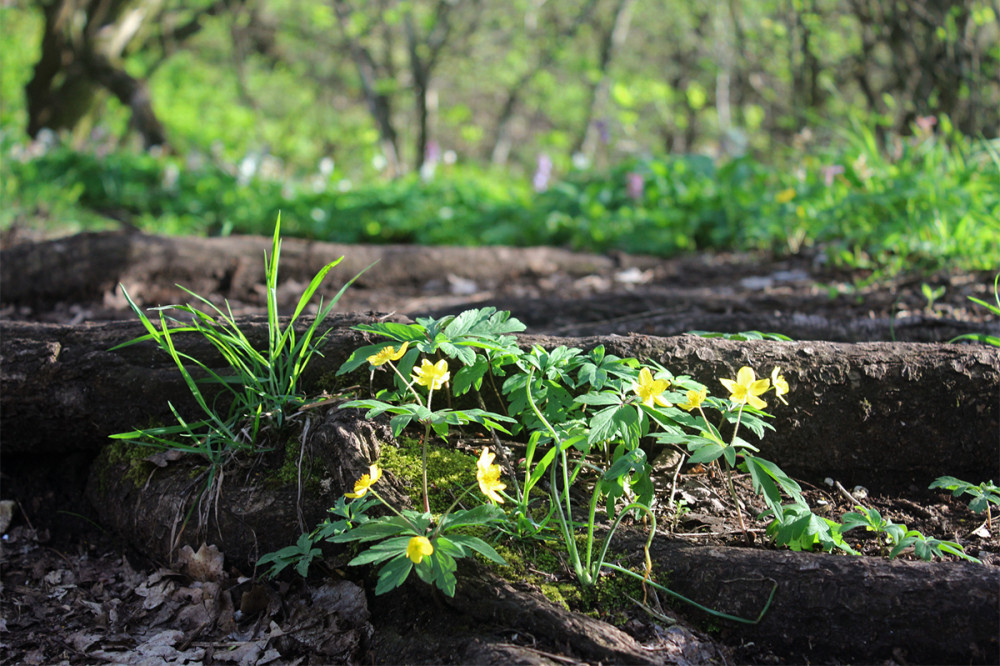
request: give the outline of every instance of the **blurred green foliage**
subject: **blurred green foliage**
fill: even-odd
[[[781,252],[816,251],[843,265],[889,271],[952,266],[995,270],[1000,254],[1000,163],[995,140],[1000,89],[1000,25],[994,5],[984,0],[843,3],[832,0],[734,0],[728,3],[645,3],[628,0],[486,3],[387,0],[377,6],[354,0],[317,4],[256,0],[227,3],[163,1],[153,13],[101,13],[98,0],[53,0],[44,7],[72,10],[74,19],[60,23],[69,64],[88,43],[145,86],[169,143],[165,150],[139,151],[133,111],[96,82],[88,113],[62,132],[26,137],[30,111],[25,91],[42,53],[43,6],[16,0],[0,6],[0,197],[0,230],[18,226],[60,233],[129,224],[150,232],[204,234],[267,233],[277,211],[282,211],[286,234],[339,242],[557,245],[593,251],[618,250],[664,255],[702,249],[760,249]],[[49,113],[56,113],[69,68],[49,81]],[[394,135],[398,178],[390,177],[388,135]],[[361,51],[371,59],[370,91],[363,84]],[[376,121],[375,102],[384,103],[385,125]],[[116,6],[135,9],[133,0],[120,0]]]
[[[871,129],[859,123],[844,135],[843,148],[796,153],[779,168],[748,157],[718,161],[702,156],[663,156],[628,160],[606,171],[580,170],[536,193],[524,179],[467,167],[450,167],[425,180],[414,174],[391,181],[357,184],[335,176],[292,179],[257,173],[247,176],[209,162],[191,168],[176,157],[119,151],[100,155],[57,146],[30,156],[22,146],[5,146],[1,172],[10,204],[0,218],[3,225],[31,225],[41,212],[75,228],[106,228],[108,215],[150,232],[198,234],[267,233],[268,220],[281,210],[285,234],[341,243],[376,243],[552,245],[595,251],[617,250],[666,256],[681,252],[708,249],[770,250],[778,252],[823,251],[835,264],[893,272],[905,269],[931,270],[945,266],[993,270],[1000,255],[1000,162],[995,143],[963,138],[942,117],[941,128],[892,141],[881,149]]]

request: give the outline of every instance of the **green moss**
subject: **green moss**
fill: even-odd
[[[564,564],[565,558],[561,550],[561,544],[536,542],[522,542],[512,541],[494,545],[499,554],[508,562],[508,566],[490,565],[494,572],[507,580],[527,583],[538,588],[547,599],[565,608],[609,621],[613,621],[626,609],[633,607],[634,603],[628,599],[643,599],[642,580],[617,572],[605,572],[593,588],[582,588]],[[615,560],[615,555],[609,554],[609,559]]]
[[[297,485],[299,480],[299,470],[301,443],[298,439],[290,439],[284,445],[284,455],[281,466],[264,481],[271,486],[278,486]],[[307,467],[303,460],[303,481],[306,489],[315,491],[319,488],[321,479],[321,471],[313,467]]]
[[[428,445],[427,460],[427,470],[431,511],[438,513],[446,511],[463,490],[475,482],[476,457],[437,445],[433,442]],[[422,447],[418,438],[400,437],[398,446],[383,446],[378,463],[381,468],[388,471],[403,481],[415,506],[421,506],[423,502],[422,491]]]
[[[153,452],[150,448],[121,440],[116,440],[105,449],[106,462],[99,481],[99,487],[102,493],[106,492],[106,474],[114,467],[120,465],[125,466],[125,471],[120,477],[130,482],[137,488],[142,486],[155,468],[147,459]]]

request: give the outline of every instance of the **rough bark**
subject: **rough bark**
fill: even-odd
[[[656,537],[651,552],[655,571],[666,572],[661,584],[708,607],[742,617],[755,618],[763,607],[774,582],[779,583],[771,606],[759,624],[747,625],[719,620],[683,604],[671,605],[686,616],[697,616],[720,627],[721,638],[729,644],[752,641],[767,646],[790,663],[825,662],[872,663],[894,660],[900,663],[998,663],[1000,652],[997,628],[1000,624],[1000,569],[964,562],[921,562],[732,547],[704,547],[678,540]],[[629,548],[641,554],[642,535],[634,535],[616,543],[616,548]]]
[[[122,233],[87,233],[46,242],[21,244],[0,252],[0,278],[4,286],[2,297],[4,303],[43,306],[61,301],[100,302],[122,282],[140,303],[169,303],[185,297],[175,285],[179,283],[199,294],[215,294],[231,300],[261,300],[257,285],[263,284],[265,252],[270,252],[271,239],[248,236],[201,238],[179,237],[175,238]],[[339,256],[345,258],[326,282],[325,294],[335,293],[346,280],[378,261],[354,286],[358,288],[417,285],[452,274],[471,280],[501,279],[506,276],[547,275],[561,270],[577,276],[613,269],[618,262],[610,257],[546,248],[519,249],[503,247],[460,248],[395,245],[348,245],[287,239],[282,244],[281,278],[307,284],[319,269]]]
[[[913,483],[924,486],[941,474],[998,479],[997,434],[1000,430],[1000,359],[992,347],[894,343],[843,344],[820,342],[737,342],[686,336],[662,338],[635,335],[581,338],[523,336],[523,345],[572,346],[588,349],[602,343],[610,354],[658,361],[678,375],[687,374],[720,393],[719,377],[733,377],[740,366],[751,365],[762,375],[779,365],[791,385],[788,405],[770,404],[775,429],[761,442],[762,456],[779,462],[786,471],[814,481],[831,475],[846,483],[897,487]],[[108,435],[153,422],[172,422],[168,400],[184,413],[193,413],[185,386],[169,357],[147,342],[111,352],[109,348],[143,334],[139,324],[120,322],[79,327],[7,322],[0,323],[0,381],[4,454],[99,449]],[[350,353],[370,340],[349,327],[372,317],[338,315],[321,357],[315,357],[304,380],[315,387],[320,376],[330,378]],[[208,344],[194,336],[177,337],[178,348],[199,358],[215,358]],[[267,327],[259,319],[247,320],[244,327],[250,339],[263,347]]]
[[[221,485],[210,488],[206,460],[193,454],[175,459],[161,451],[106,447],[91,466],[86,494],[100,521],[145,555],[160,562],[171,562],[185,544],[195,549],[206,540],[225,553],[228,563],[249,574],[260,556],[295,543],[301,533],[309,532],[327,516],[327,511],[378,458],[381,445],[394,441],[386,423],[364,420],[363,412],[326,407],[299,414],[291,431],[268,442],[270,450],[232,460],[216,471]],[[405,506],[407,496],[388,473],[380,485],[380,494],[396,506]]]
[[[788,266],[801,282],[789,286],[756,268],[754,257],[735,257],[721,264],[709,263],[696,256],[665,260],[651,257],[594,255],[551,248],[484,247],[480,248],[348,245],[287,239],[282,247],[280,296],[289,310],[308,280],[326,263],[342,255],[344,259],[319,292],[328,300],[346,280],[376,262],[342,297],[340,310],[400,312],[410,315],[441,315],[488,305],[510,311],[534,332],[568,336],[624,334],[634,332],[666,337],[694,330],[723,331],[772,330],[800,340],[939,342],[970,333],[1000,334],[1000,321],[984,322],[926,313],[895,316],[898,295],[891,286],[860,301],[831,297],[812,283],[830,280],[824,275],[808,276],[801,261]],[[61,303],[77,304],[80,318],[128,318],[132,316],[116,287],[121,282],[139,304],[156,305],[189,300],[176,284],[230,302],[234,309],[263,306],[263,256],[271,248],[267,239],[252,237],[206,238],[164,238],[139,234],[84,234],[42,243],[25,243],[0,252],[1,297],[5,305],[45,312]],[[630,273],[648,276],[646,284],[630,285],[618,279]],[[756,287],[734,287],[728,273],[746,276]],[[513,287],[526,282],[536,283],[529,297]],[[453,290],[456,283],[473,290],[472,295]],[[982,284],[992,283],[992,274],[982,274]]]
[[[543,297],[539,298],[491,298],[431,309],[428,313],[434,316],[457,313],[464,309],[489,305],[508,311],[527,325],[532,332],[571,337],[622,335],[637,333],[661,337],[670,337],[693,331],[726,332],[760,331],[780,333],[796,340],[822,340],[840,342],[896,341],[903,342],[945,342],[963,334],[990,334],[1000,337],[1000,321],[984,322],[963,320],[927,313],[909,313],[905,316],[875,316],[867,302],[857,307],[831,302],[828,296],[789,294],[779,297],[767,292],[730,291],[701,286],[672,285],[645,289],[637,293],[602,293],[576,298]]]

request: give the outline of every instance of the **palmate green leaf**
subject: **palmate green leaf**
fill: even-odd
[[[401,553],[405,555],[409,542],[413,536],[401,536],[403,537],[388,538],[372,546],[352,559],[347,566],[357,566],[385,561]],[[352,531],[358,531],[365,526],[362,526]]]
[[[418,411],[416,416],[422,420],[429,420],[432,426],[445,424],[450,425],[465,425],[471,423],[477,423],[490,430],[498,430],[510,434],[500,422],[511,423],[516,423],[516,419],[476,408],[464,410],[441,410],[430,412],[425,415]]]
[[[445,341],[438,343],[438,349],[442,353],[449,357],[458,359],[465,367],[471,365],[475,362],[476,352],[472,347],[459,345]]]
[[[408,577],[414,566],[411,560],[406,557],[405,552],[388,562],[380,569],[378,581],[375,591],[375,595],[380,595],[390,591],[400,586]]]
[[[394,322],[379,322],[371,324],[360,324],[353,327],[354,330],[375,333],[399,342],[415,342],[428,341],[429,339],[426,328],[418,323],[416,324],[406,324]]]
[[[504,334],[518,333],[526,330],[526,326],[516,318],[511,318],[509,311],[497,311],[495,307],[487,307],[479,309],[467,310],[455,317],[445,328],[443,332],[450,340],[457,340],[463,337],[495,337]]]
[[[379,352],[386,347],[394,344],[391,342],[384,342],[364,346],[356,349],[352,352],[346,361],[341,365],[336,374],[339,376],[353,371],[368,363],[367,358]]]
[[[441,528],[449,531],[461,527],[465,527],[477,525],[483,525],[503,520],[506,515],[502,509],[493,504],[483,504],[472,509],[455,511],[447,515],[443,520]]]
[[[481,355],[476,355],[474,362],[470,365],[466,365],[456,372],[452,381],[452,386],[455,397],[463,395],[473,388],[478,391],[481,387],[483,379],[490,366],[489,360],[485,357]]]
[[[878,511],[873,508],[869,508],[858,505],[856,505],[857,512],[848,512],[842,516],[843,526],[841,532],[845,533],[850,530],[860,527],[865,527],[867,531],[883,533],[887,524]]]
[[[688,447],[691,452],[687,461],[692,464],[712,462],[722,456],[725,450],[723,446],[709,440],[699,437],[699,441],[704,443],[699,445],[698,442],[688,442]]]
[[[630,405],[621,405],[606,408],[595,414],[590,421],[590,429],[587,440],[589,444],[613,439],[617,436],[628,437],[631,429],[638,428],[638,415],[636,409]]]
[[[606,470],[602,476],[602,480],[607,481],[612,481],[617,480],[624,476],[637,472],[642,472],[646,470],[647,466],[647,457],[645,451],[637,448],[626,452],[615,460],[613,464]]]
[[[410,523],[399,516],[388,516],[369,521],[328,539],[332,543],[365,542],[391,537],[402,534],[416,534],[415,527],[417,531],[426,529],[429,520],[415,520],[410,516]]]
[[[433,583],[446,595],[450,597],[454,596],[457,583],[455,573],[457,566],[454,558],[442,549],[436,549],[425,561],[429,560],[431,567]],[[441,541],[440,537],[437,541]]]
[[[802,502],[782,507],[779,519],[775,518],[767,530],[777,544],[785,546],[795,551],[811,551],[817,545],[827,552],[837,548],[851,554],[858,555],[843,539],[841,527],[835,522],[816,515]]]
[[[507,562],[488,543],[477,537],[466,535],[459,535],[457,534],[448,536],[453,542],[464,549],[472,550],[479,553],[491,561],[498,564],[506,566]]]
[[[296,545],[286,547],[274,552],[263,555],[256,561],[256,566],[262,566],[266,564],[272,565],[265,576],[269,578],[274,578],[288,566],[294,563],[294,567],[297,573],[304,578],[308,575],[308,569],[313,559],[321,554],[321,550],[313,547],[313,541],[308,533],[302,533],[298,539]]]
[[[574,398],[574,402],[587,405],[619,405],[623,404],[623,400],[620,394],[617,392],[606,391],[598,393],[588,393]]]
[[[782,501],[782,492],[786,493],[798,503],[805,504],[801,496],[801,487],[775,464],[762,458],[747,454],[739,468],[750,474],[753,486],[757,492],[762,494],[765,501],[776,514],[781,511]]]

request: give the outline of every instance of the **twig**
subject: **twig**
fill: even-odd
[[[299,459],[297,465],[297,499],[296,504],[298,524],[301,532],[305,533],[306,531],[304,516],[302,506],[302,492],[303,488],[302,477],[302,467],[308,432],[312,421],[307,417],[304,422],[300,442],[300,446]]]
[[[581,662],[581,661],[553,653],[548,652],[531,647],[518,645],[513,643],[495,643],[495,647],[505,647],[525,650],[558,662],[570,664],[583,664],[587,662]]]
[[[854,505],[859,505],[862,503],[856,498],[838,481],[834,480],[834,485],[837,490],[847,499]]]
[[[682,451],[681,456],[672,479],[671,490],[669,498],[669,506],[674,509],[674,514],[672,522],[671,521],[670,532],[672,533],[676,530],[676,526],[679,519],[680,513],[676,506],[674,501],[677,488],[677,481],[686,456]]]

